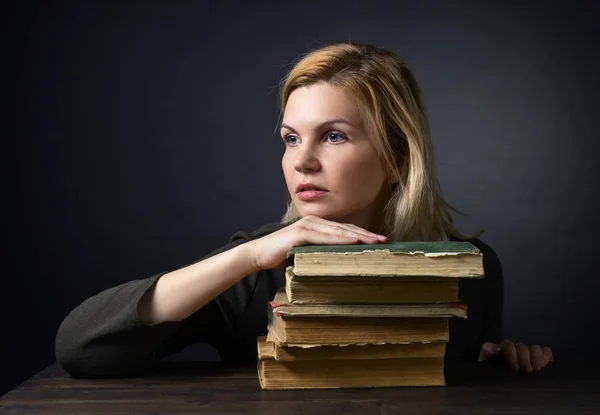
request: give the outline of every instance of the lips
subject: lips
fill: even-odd
[[[301,192],[313,190],[318,191],[326,191],[326,189],[321,188],[311,183],[305,183],[297,186],[296,192],[299,193]]]

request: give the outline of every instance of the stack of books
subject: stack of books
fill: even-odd
[[[281,288],[269,305],[268,335],[258,337],[258,377],[262,389],[343,388],[411,386],[445,386],[444,357],[449,335],[448,319],[452,317],[467,318],[467,306],[459,297],[459,278],[484,278],[482,252],[469,242],[398,242],[374,245],[301,246],[293,248],[287,255],[293,257],[293,266],[286,268],[286,286]]]

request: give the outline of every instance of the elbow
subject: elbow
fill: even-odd
[[[75,327],[71,327],[67,318],[57,332],[55,340],[55,354],[56,360],[63,370],[73,377],[80,378],[124,377],[134,375],[137,371],[137,365],[139,361],[115,354],[114,349],[100,339],[92,336],[88,333]]]
[[[75,335],[71,334],[76,330],[70,330],[68,326],[68,317],[62,323],[57,332],[55,340],[55,355],[57,363],[61,366],[63,370],[73,377],[93,377],[94,373],[89,372],[89,368],[86,365],[85,359],[83,359],[83,355],[82,346]]]
[[[67,317],[63,322],[57,332],[55,340],[55,354],[56,360],[63,370],[73,377],[84,378],[89,378],[98,377],[100,374],[93,362],[97,360],[87,351],[83,341],[83,336],[78,335],[78,330],[70,325]]]
[[[63,347],[63,349],[57,345],[56,348],[56,361],[64,371],[72,377],[81,378],[93,378],[98,376],[98,374],[88,368],[83,360],[78,357],[77,353],[71,351]]]

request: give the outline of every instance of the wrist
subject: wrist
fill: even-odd
[[[248,260],[248,270],[247,275],[260,271],[262,268],[257,254],[256,241],[252,240],[243,244],[239,246],[241,256],[242,256]]]

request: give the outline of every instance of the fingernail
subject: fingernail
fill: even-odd
[[[487,351],[490,353],[495,355],[500,353],[502,350],[500,346],[499,345],[491,344],[487,344],[486,347]]]
[[[383,240],[387,239],[388,238],[384,235],[377,235],[377,238]]]

